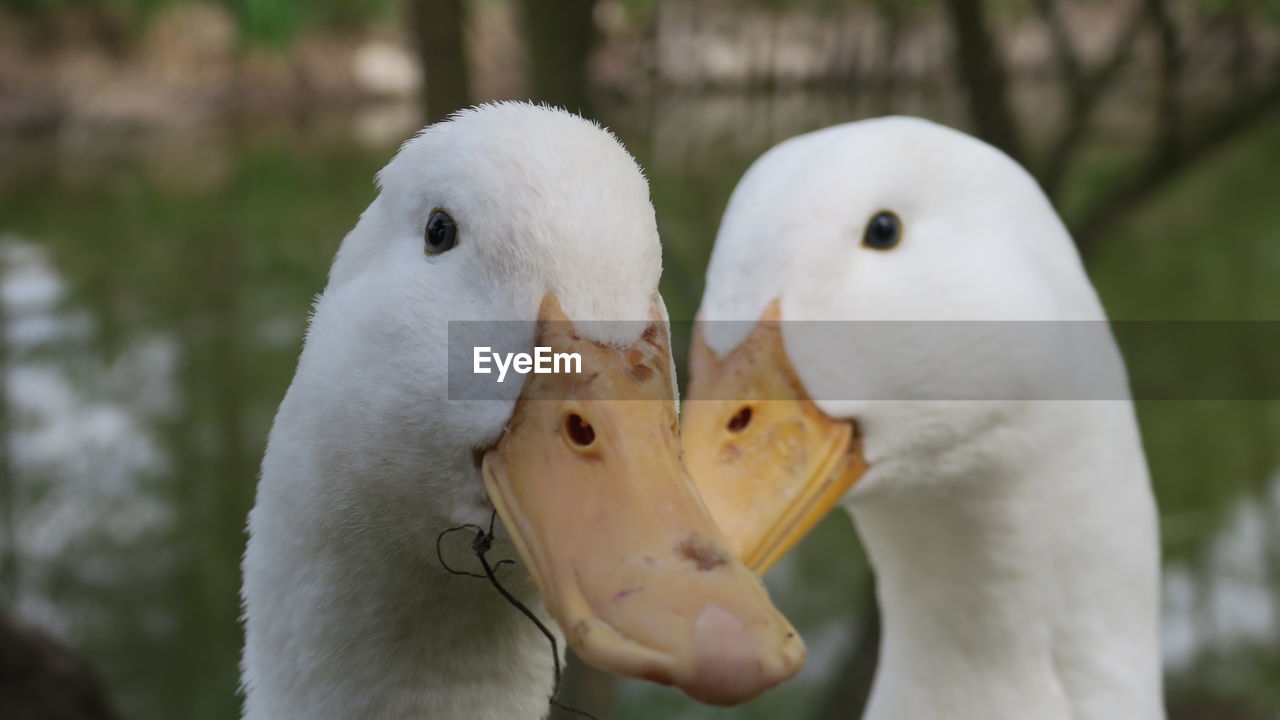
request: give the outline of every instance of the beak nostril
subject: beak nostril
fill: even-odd
[[[591,446],[595,439],[595,433],[593,427],[578,414],[573,413],[566,416],[565,428],[569,438],[577,445],[583,447]]]
[[[730,432],[737,433],[741,432],[750,424],[752,417],[752,409],[748,406],[744,406],[727,422],[727,428]]]

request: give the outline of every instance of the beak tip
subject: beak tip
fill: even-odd
[[[805,651],[803,643],[793,630],[787,629],[787,636],[773,653],[761,653],[761,640],[733,613],[715,604],[707,604],[695,620],[695,640],[697,669],[694,681],[682,687],[689,696],[703,703],[725,706],[734,705],[751,700],[765,690],[775,686],[792,677],[803,666]]]

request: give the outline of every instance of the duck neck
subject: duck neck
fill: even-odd
[[[348,453],[335,439],[326,445],[315,428],[289,425],[290,409],[283,408],[273,433],[249,526],[250,534],[244,565],[246,641],[242,680],[246,695],[244,717],[250,720],[377,718],[381,720],[440,719],[538,720],[547,716],[554,661],[546,638],[483,578],[450,574],[436,560],[436,537],[451,523],[437,505],[447,492],[422,493],[421,487],[449,487],[444,478],[417,478],[416,486],[387,481],[384,474],[344,468],[335,456]],[[502,584],[556,631],[522,565],[499,568]],[[446,540],[446,558],[451,567],[477,572],[481,569],[469,548],[474,533],[460,530]],[[488,556],[490,564],[517,556],[511,544],[498,542]],[[439,459],[410,463],[448,474]],[[381,458],[377,466],[395,474],[394,461]]]
[[[1162,718],[1158,642],[1158,554],[1154,507],[1130,407],[1114,402],[1113,407],[1073,408],[1070,412],[1091,413],[1091,432],[1059,435],[1058,450],[1004,466],[988,465],[971,477],[938,477],[932,485],[957,491],[888,498],[851,508],[876,574],[883,629],[879,666],[866,718],[940,717],[963,718]],[[1028,447],[1053,447],[1037,441]]]

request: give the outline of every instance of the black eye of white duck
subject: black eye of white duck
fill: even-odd
[[[902,223],[896,214],[891,211],[881,211],[872,217],[864,230],[863,245],[878,250],[886,250],[891,249],[900,243],[902,231]]]
[[[424,233],[425,250],[428,255],[437,255],[452,249],[457,243],[457,226],[452,217],[442,210],[434,210],[427,221]]]

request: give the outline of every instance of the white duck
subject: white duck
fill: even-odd
[[[1154,502],[1121,357],[1071,239],[1032,177],[1000,151],[961,133],[915,118],[881,118],[834,127],[785,141],[754,163],[732,195],[711,260],[691,362],[691,386],[683,417],[685,460],[712,513],[749,566],[763,573],[838,502],[851,512],[876,574],[884,638],[866,718],[1145,720],[1163,717],[1158,639],[1158,534]]]
[[[460,113],[411,139],[378,177],[382,190],[341,245],[327,287],[318,300],[294,379],[271,430],[244,563],[245,646],[242,675],[246,718],[531,719],[547,715],[553,660],[546,638],[484,579],[449,574],[436,554],[443,530],[465,523],[488,526],[496,505],[501,522],[490,563],[519,554],[526,569],[505,567],[498,574],[510,592],[545,619],[549,612],[582,657],[603,669],[677,685],[697,699],[737,703],[792,675],[803,661],[803,646],[766,598],[761,582],[728,553],[679,461],[672,368],[661,296],[659,243],[646,183],[634,161],[607,131],[562,111],[509,102]],[[528,382],[471,374],[475,344],[529,351],[536,345],[582,354],[582,374],[528,375]],[[451,536],[442,559],[456,570],[481,571],[465,537]]]

